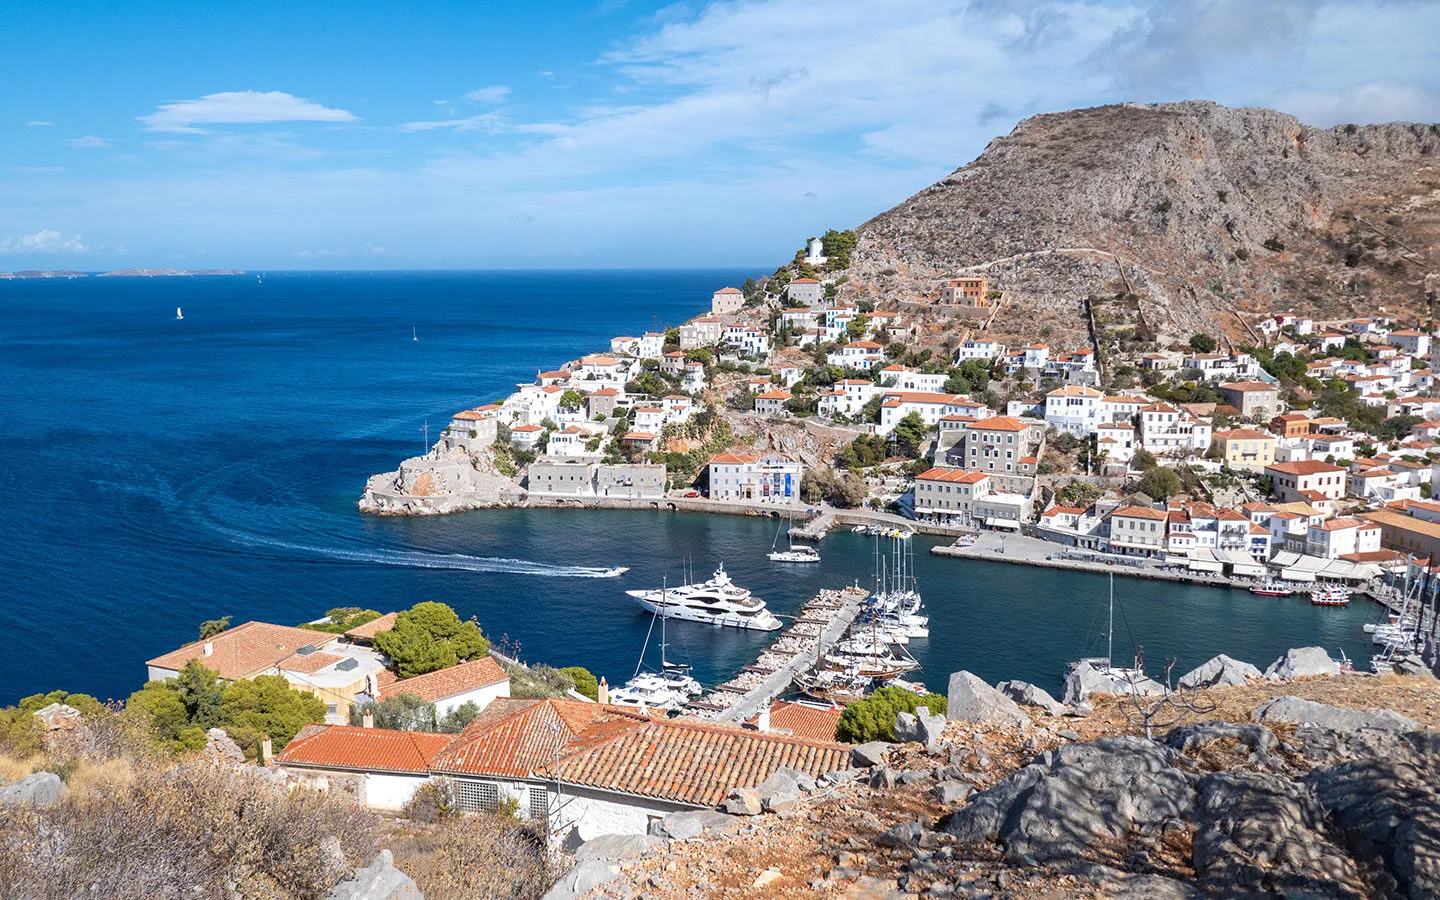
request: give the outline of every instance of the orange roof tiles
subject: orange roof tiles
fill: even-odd
[[[783,390],[773,390],[757,395],[756,400],[787,400],[791,399],[792,395],[789,391]]]
[[[937,481],[956,483],[973,484],[986,479],[988,475],[981,472],[971,472],[960,469],[954,469],[939,467],[934,467],[916,476],[916,480]]]
[[[834,741],[839,719],[843,711],[839,708],[820,708],[805,704],[777,700],[770,706],[770,733],[791,735],[805,739],[819,741]],[[757,716],[750,720],[749,724],[755,724],[759,721]]]
[[[757,462],[759,457],[749,454],[734,452],[722,452],[714,456],[709,460],[709,464],[743,464]]]
[[[1300,476],[1324,473],[1341,473],[1347,471],[1338,466],[1316,460],[1297,461],[1276,463],[1267,466],[1267,470],[1277,471],[1283,474]]]
[[[379,632],[393,629],[397,620],[398,613],[392,611],[370,622],[365,623],[347,631],[345,635],[353,640],[370,640]]]
[[[316,651],[305,655],[294,655],[278,663],[278,667],[285,671],[303,674],[312,674],[334,663],[341,661],[344,657],[324,653]]]
[[[1113,517],[1133,518],[1153,520],[1165,520],[1168,516],[1167,512],[1145,507],[1130,506],[1118,509],[1111,513]]]
[[[205,641],[197,641],[148,661],[147,666],[176,671],[181,669],[194,658],[226,680],[239,680],[261,673],[290,657],[300,648],[307,645],[321,647],[337,639],[337,635],[280,625],[251,621],[230,629],[209,639],[214,652],[208,657],[204,655]]]
[[[1218,441],[1241,440],[1260,440],[1275,441],[1275,436],[1268,433],[1255,430],[1254,429],[1233,429],[1219,432],[1212,434],[1212,440]]]
[[[486,656],[444,669],[397,681],[385,690],[387,696],[410,694],[432,703],[508,680],[508,676],[493,658]]]
[[[726,287],[714,292],[717,294],[739,294],[743,291],[733,287]]]
[[[299,736],[288,744],[275,760],[282,765],[387,771],[419,774],[427,774],[433,759],[455,740],[453,735],[334,725],[321,728],[306,736]]]
[[[1022,431],[1026,428],[1025,424],[1016,418],[1005,416],[995,416],[973,423],[969,427],[973,430],[1012,431]]]
[[[1277,386],[1255,381],[1245,381],[1226,384],[1221,386],[1221,390],[1230,390],[1244,392],[1255,392],[1262,391],[1273,392],[1278,390]]]

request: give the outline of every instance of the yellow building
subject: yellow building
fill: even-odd
[[[1276,439],[1274,435],[1251,429],[1234,429],[1213,433],[1212,444],[1217,450],[1226,467],[1232,469],[1259,472],[1274,464],[1275,459]]]

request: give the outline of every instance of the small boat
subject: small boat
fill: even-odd
[[[1334,586],[1322,586],[1314,589],[1310,592],[1311,604],[1319,606],[1345,606],[1349,604],[1353,592],[1342,587]]]
[[[602,570],[599,577],[604,577],[608,578],[621,576],[629,571],[629,567],[621,566],[611,566]]]
[[[412,342],[418,342],[418,333],[412,325]]]
[[[642,708],[661,709],[667,711],[678,709],[689,701],[689,697],[673,689],[671,685],[659,676],[651,673],[640,673],[621,686],[610,690],[608,699],[611,704]]]
[[[1250,587],[1249,591],[1254,594],[1265,596],[1285,597],[1290,596],[1294,593],[1292,589],[1281,582],[1273,579],[1266,579],[1257,582]]]
[[[781,524],[772,543],[772,549],[767,555],[768,559],[775,562],[804,563],[808,564],[821,562],[821,557],[814,548],[806,545],[797,546],[794,542],[793,504],[787,520]],[[781,529],[787,529],[788,549],[782,550],[777,547]]]
[[[183,315],[181,307],[177,307],[176,312],[176,320],[183,320]]]

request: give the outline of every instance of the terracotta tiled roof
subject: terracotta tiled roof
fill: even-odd
[[[300,648],[307,645],[321,647],[337,639],[336,635],[299,628],[252,621],[239,625],[211,638],[212,655],[204,656],[204,641],[197,641],[148,661],[147,666],[178,671],[192,659],[197,659],[224,679],[235,680],[247,678],[263,672],[290,657]]]
[[[358,626],[344,633],[353,640],[369,641],[379,632],[393,629],[399,613],[391,612],[369,622]]]
[[[492,657],[485,657],[407,679],[399,680],[385,690],[387,696],[410,694],[432,703],[508,680],[508,676]]]
[[[1059,515],[1082,515],[1085,510],[1075,507],[1055,506],[1042,513],[1042,517],[1047,517]]]
[[[717,294],[738,294],[742,293],[740,290],[733,287],[726,287],[714,292]]]
[[[644,442],[651,442],[657,439],[657,434],[649,432],[637,431],[632,431],[623,435],[621,441]]]
[[[1165,520],[1168,516],[1167,512],[1146,507],[1130,506],[1118,509],[1111,513],[1113,517],[1133,518],[1155,520]]]
[[[743,464],[757,462],[759,458],[753,455],[735,452],[723,452],[716,455],[709,460],[709,464]]]
[[[1006,416],[996,416],[979,421],[969,426],[973,430],[1022,431],[1027,427],[1019,419]]]
[[[1076,385],[1067,385],[1048,393],[1047,396],[1069,396],[1092,397],[1099,397],[1103,396],[1101,391],[1088,387]]]
[[[915,477],[917,481],[939,481],[943,482],[973,484],[983,480],[989,476],[984,473],[978,472],[969,472],[962,469],[936,467],[928,470]]]
[[[473,410],[464,410],[453,415],[452,419],[472,421],[484,419],[485,416]]]
[[[1243,440],[1262,440],[1275,441],[1275,436],[1268,433],[1250,429],[1233,429],[1214,433],[1211,438],[1216,441]]]
[[[757,395],[756,399],[771,400],[789,400],[792,396],[789,391],[776,389]]]
[[[322,727],[307,736],[296,736],[275,759],[283,765],[387,771],[420,774],[428,773],[432,759],[454,741],[454,735],[346,726]]]
[[[278,667],[285,671],[303,674],[311,674],[343,659],[343,657],[320,652],[314,652],[304,655],[293,655],[279,663]]]
[[[1221,386],[1221,390],[1229,390],[1242,392],[1277,391],[1277,387],[1266,383],[1253,381],[1245,381],[1226,384]]]
[[[1324,473],[1342,473],[1346,470],[1338,466],[1316,460],[1297,461],[1277,463],[1267,466],[1267,470],[1272,470],[1283,474],[1300,476]]]
[[[810,740],[823,741],[834,741],[836,730],[842,711],[839,707],[821,708],[810,705],[777,700],[770,707],[770,733],[786,734]],[[758,716],[750,720],[750,724],[757,724]]]

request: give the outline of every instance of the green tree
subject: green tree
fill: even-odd
[[[569,676],[574,683],[577,692],[594,700],[598,700],[598,680],[591,672],[581,666],[570,666],[558,670],[563,674]]]
[[[228,629],[231,621],[232,616],[224,616],[218,619],[203,621],[199,627],[199,640],[207,640],[223,632]]]
[[[558,404],[560,408],[573,411],[581,409],[584,405],[585,401],[584,395],[578,391],[573,389],[567,389],[562,394]]]
[[[945,696],[933,693],[922,696],[901,688],[893,687],[882,687],[866,698],[846,706],[837,726],[837,739],[855,744],[878,740],[894,741],[896,737],[894,726],[897,714],[901,712],[913,713],[922,706],[937,714],[946,712],[947,705]]]
[[[902,418],[896,425],[892,433],[898,453],[912,459],[917,456],[929,433],[929,429],[918,412],[912,411]]]
[[[374,646],[395,662],[399,676],[406,678],[449,667],[459,662],[477,658],[488,652],[489,644],[475,620],[462,621],[450,606],[433,601],[424,601],[399,614],[394,628],[375,634]]]
[[[477,717],[481,710],[478,704],[473,701],[468,701],[453,709],[441,718],[437,724],[437,729],[440,733],[453,734],[461,732]]]
[[[1137,470],[1144,471],[1148,471],[1156,467],[1157,461],[1152,453],[1143,449],[1136,450],[1132,458],[1132,463]]]
[[[191,727],[189,714],[173,680],[148,681],[141,689],[131,694],[125,705],[126,713],[133,716],[137,715],[144,718],[157,739],[168,742],[175,742],[181,738],[182,732]]]
[[[62,690],[56,690],[48,693],[31,695],[21,699],[17,705],[21,711],[32,713],[36,712],[55,703],[60,703],[70,706],[85,716],[93,715],[101,711],[104,707],[94,696],[81,693],[72,693]]]
[[[1144,474],[1139,483],[1138,489],[1149,496],[1157,500],[1164,500],[1180,492],[1182,488],[1182,482],[1179,475],[1172,469],[1157,466]]]
[[[280,675],[261,675],[233,682],[224,688],[221,708],[227,731],[250,757],[256,755],[261,737],[268,734],[276,751],[282,749],[305,724],[324,723],[328,705],[319,696],[293,688],[285,677]]]
[[[1216,349],[1218,344],[1215,338],[1205,333],[1199,333],[1192,335],[1189,339],[1189,344],[1192,350],[1198,353],[1213,353]]]
[[[751,303],[758,299],[761,294],[760,287],[753,277],[747,277],[742,285],[741,290],[746,302]]]
[[[856,341],[862,339],[867,332],[869,319],[864,314],[858,315],[847,323],[845,327],[847,337],[852,341]]]
[[[375,610],[356,607],[341,607],[328,610],[325,621],[313,623],[302,623],[298,627],[315,631],[334,634],[341,634],[381,617],[381,613]],[[509,448],[504,448],[507,453]]]
[[[830,228],[821,237],[823,252],[827,259],[827,267],[833,270],[845,269],[849,267],[853,252],[858,242],[858,236],[854,230],[838,231]]]
[[[42,728],[32,712],[16,707],[0,708],[0,752],[15,758],[23,759],[42,753],[44,748],[44,738]]]
[[[1066,505],[1083,509],[1088,507],[1103,494],[1098,487],[1088,482],[1072,479],[1060,488],[1057,492],[1057,498]]]
[[[351,706],[350,724],[356,726],[363,725],[363,716],[367,711],[371,714],[374,727],[382,729],[409,731],[435,731],[438,727],[437,713],[435,705],[415,695],[406,693],[386,697],[379,702],[372,700]]]
[[[851,469],[865,468],[883,463],[888,455],[888,444],[883,436],[876,434],[862,434],[839,452],[837,462],[842,468]]]
[[[184,706],[189,724],[205,729],[218,726],[223,722],[222,702],[224,687],[216,672],[206,667],[196,659],[191,659],[175,678],[175,689],[180,700]]]

